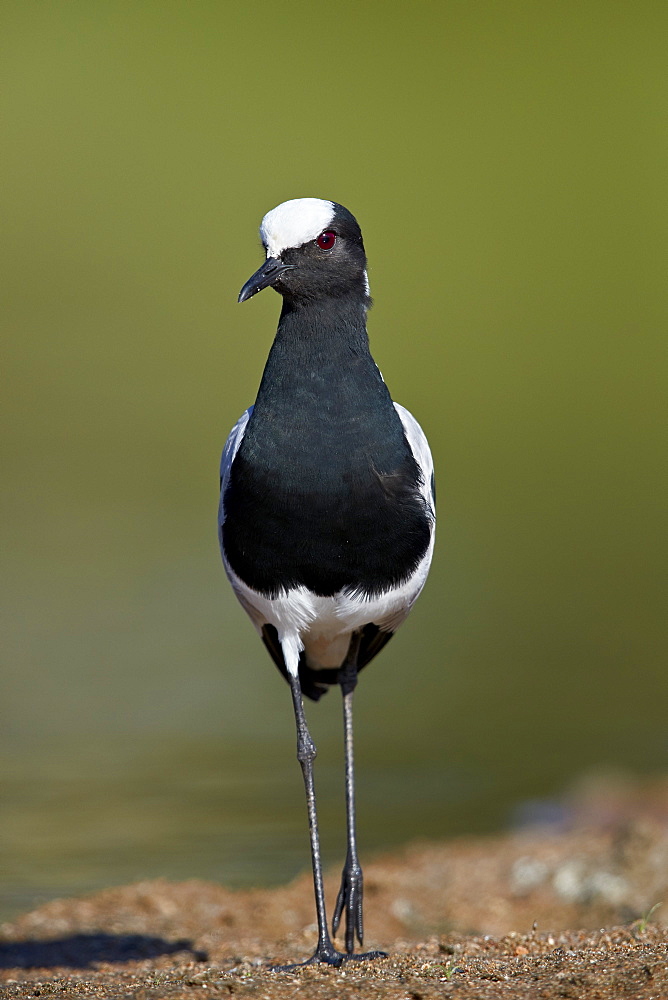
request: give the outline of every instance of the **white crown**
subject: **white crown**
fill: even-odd
[[[260,235],[268,257],[278,257],[286,248],[296,248],[314,239],[331,224],[334,216],[334,206],[332,202],[314,198],[302,198],[287,201],[268,212],[263,219],[260,228]]]

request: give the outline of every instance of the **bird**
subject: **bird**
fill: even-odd
[[[425,583],[434,547],[435,505],[433,462],[427,439],[413,415],[393,400],[370,351],[366,316],[371,302],[363,237],[356,218],[338,202],[315,198],[296,198],[278,205],[264,216],[259,231],[266,259],[242,287],[237,300],[243,303],[268,286],[282,296],[280,318],[255,400],[232,428],[223,451],[220,474],[219,540],[224,567],[236,597],[252,621],[274,663],[290,686],[308,814],[318,936],[314,954],[299,965],[322,963],[333,966],[385,956],[382,951],[355,952],[356,942],[363,947],[363,876],[356,839],[353,731],[353,695],[360,671],[382,650],[409,612]],[[316,701],[334,685],[343,692],[347,849],[330,935],[327,922],[314,782],[316,748],[307,726],[303,696]],[[344,952],[332,943],[345,916]]]

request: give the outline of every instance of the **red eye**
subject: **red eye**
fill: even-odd
[[[332,249],[336,241],[336,233],[332,231],[324,231],[317,237],[316,242],[320,249],[327,251]]]

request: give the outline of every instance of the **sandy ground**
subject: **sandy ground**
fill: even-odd
[[[196,997],[319,998],[397,998],[402,1000],[516,998],[575,998],[668,1000],[668,782],[656,787],[651,809],[630,798],[610,809],[579,807],[568,829],[534,829],[488,839],[464,839],[442,844],[417,844],[366,865],[366,947],[386,950],[389,957],[369,963],[347,963],[340,968],[307,967],[290,972],[273,972],[268,964],[300,961],[311,953],[315,939],[311,876],[307,874],[282,889],[234,892],[208,882],[148,882],[107,890],[88,898],[53,901],[0,928],[0,997],[192,998]],[[326,883],[330,907],[338,886],[338,873],[331,872]]]

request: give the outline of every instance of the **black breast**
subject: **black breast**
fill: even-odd
[[[347,588],[366,596],[377,595],[409,577],[425,553],[430,540],[430,517],[420,492],[421,474],[404,435],[402,423],[367,348],[360,344],[324,358],[312,349],[295,358],[294,346],[276,337],[256,403],[231,471],[224,499],[225,515],[222,538],[225,555],[234,572],[254,590],[271,597],[300,584],[325,597]]]

